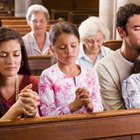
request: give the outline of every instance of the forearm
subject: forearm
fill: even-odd
[[[69,104],[69,109],[71,113],[72,113],[80,109],[80,108],[84,105],[80,106],[75,105],[73,102]]]
[[[2,117],[1,119],[0,117],[0,121],[5,120],[14,120],[21,117],[22,111],[22,109],[17,109],[14,104]]]

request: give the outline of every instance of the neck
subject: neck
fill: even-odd
[[[40,34],[42,35],[35,35],[36,40],[37,44],[41,51],[43,48],[45,43],[46,35],[44,34]]]
[[[0,83],[0,85],[3,86],[9,86],[14,84],[15,82],[16,76],[10,77],[2,77],[1,75],[0,80],[1,78]]]
[[[126,47],[123,45],[120,50],[121,53],[123,57],[127,60],[131,62],[135,62],[135,61],[139,54],[139,50],[135,48],[130,47],[132,48],[128,47]]]
[[[61,71],[67,75],[72,77],[76,76],[80,74],[80,70],[81,71],[79,66],[75,64],[69,65],[62,65],[58,64],[60,69],[61,69]]]
[[[1,93],[3,97],[7,100],[10,99],[15,93],[17,95],[19,92],[19,84],[18,75],[11,77],[4,78],[6,79],[2,78],[2,80],[0,82],[1,83],[0,86],[1,84],[0,89]]]
[[[90,59],[93,63],[94,64],[98,55],[100,50],[96,50],[91,52],[85,51],[86,54]]]
[[[45,37],[46,39],[46,33],[42,34],[44,33],[37,33],[35,34],[34,32],[34,35],[37,41],[37,39],[43,39],[43,41]]]

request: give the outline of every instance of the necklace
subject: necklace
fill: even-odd
[[[19,78],[17,74],[16,77],[15,82],[15,86],[16,92],[15,90],[16,94],[16,98],[15,96],[16,102],[18,100],[19,88]]]
[[[14,85],[15,89],[15,99],[17,102],[19,91],[19,78],[17,74],[15,77],[15,87]],[[4,89],[0,88],[0,90],[3,97],[4,97],[4,94],[2,94],[3,93],[2,90]],[[6,99],[6,98],[5,97],[5,99]]]

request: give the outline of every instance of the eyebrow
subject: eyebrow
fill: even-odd
[[[135,28],[140,27],[140,25],[137,25],[133,26],[133,28]]]
[[[8,53],[8,52],[1,50],[0,51],[0,52],[7,53]],[[17,52],[21,50],[16,50],[12,52]]]

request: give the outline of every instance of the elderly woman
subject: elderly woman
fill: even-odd
[[[32,5],[28,8],[26,18],[28,24],[31,28],[31,32],[23,36],[23,41],[24,41],[27,52],[27,55],[42,55],[48,53],[49,40],[48,37],[48,32],[46,32],[47,24],[48,21],[50,17],[48,10],[43,6],[41,5],[36,4]]]
[[[97,17],[91,16],[93,17],[90,17],[84,21],[83,21],[79,27],[79,32],[80,36],[81,46],[78,60],[77,61],[79,64],[87,67],[91,67],[92,68],[96,62],[107,55],[111,52],[113,51],[108,48],[104,47],[103,44],[104,41],[109,39],[109,34],[110,34],[108,29],[104,22],[102,21]]]

